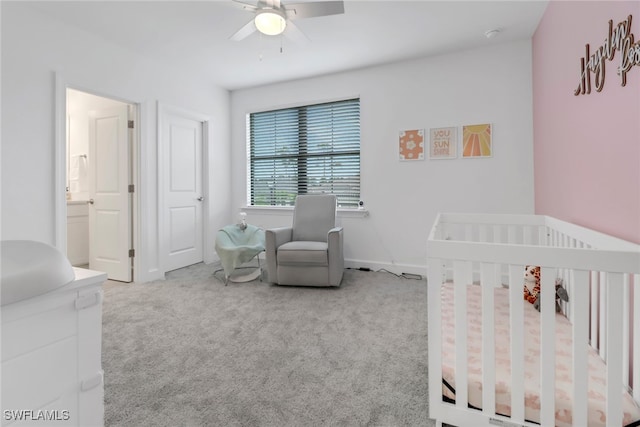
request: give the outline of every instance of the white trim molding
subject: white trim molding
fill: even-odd
[[[239,211],[254,214],[288,216],[293,214],[294,206],[242,206]],[[369,211],[365,209],[357,209],[337,208],[337,217],[352,218],[363,218],[369,216]]]
[[[54,162],[54,186],[53,190],[54,204],[54,246],[65,255],[67,252],[66,183],[66,108],[66,90],[68,86],[60,72],[55,72],[55,101],[54,122],[55,133]]]

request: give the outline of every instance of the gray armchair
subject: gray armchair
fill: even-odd
[[[272,283],[282,285],[323,286],[340,286],[342,280],[344,268],[343,245],[343,228],[335,226],[337,201],[335,195],[301,195],[296,197],[292,227],[284,227],[266,230],[266,246],[267,280]]]

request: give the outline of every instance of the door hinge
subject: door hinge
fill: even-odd
[[[134,129],[134,121],[132,120],[128,120],[128,128],[130,129]]]
[[[135,249],[130,249],[128,253],[130,258],[135,257]]]
[[[128,184],[128,192],[130,193],[134,193],[134,188],[135,188],[134,184],[130,184],[129,186]]]

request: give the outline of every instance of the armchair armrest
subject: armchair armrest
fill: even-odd
[[[267,281],[271,283],[278,283],[277,274],[277,260],[276,255],[278,247],[287,242],[291,241],[292,235],[292,227],[282,227],[278,228],[267,229],[265,232],[265,254],[267,266]]]
[[[328,242],[332,237],[333,236],[339,235],[341,236],[343,232],[343,227],[335,227],[328,231]]]
[[[335,227],[328,232],[328,241],[329,275],[329,283],[337,287],[340,283],[342,278],[344,267],[343,242],[343,227]]]
[[[274,249],[276,249],[283,244],[291,241],[292,237],[292,227],[281,227],[277,228],[273,228],[265,230],[266,236],[266,246],[272,245]]]

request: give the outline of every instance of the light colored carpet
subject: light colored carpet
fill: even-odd
[[[432,426],[428,417],[427,340],[427,281],[398,278],[390,274],[346,270],[341,288],[280,287],[257,281],[226,286],[213,275],[214,266],[200,264],[170,273],[167,280],[143,284],[108,282],[105,286],[103,325],[103,366],[105,373],[105,426]]]

